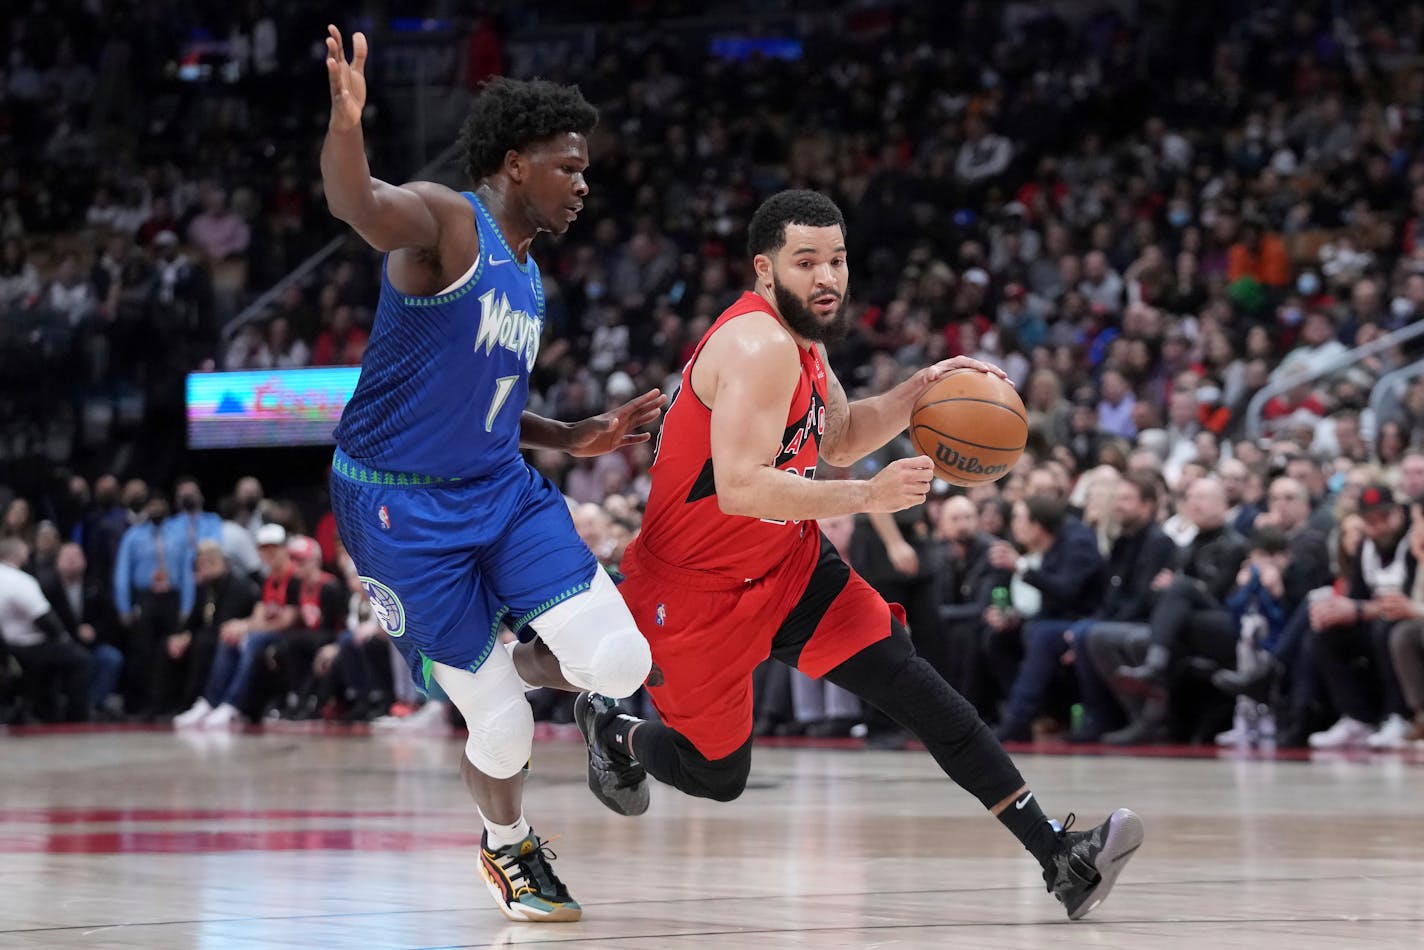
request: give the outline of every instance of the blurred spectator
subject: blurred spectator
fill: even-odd
[[[1148,697],[1139,714],[1123,729],[1103,736],[1103,742],[1126,745],[1163,740],[1168,712],[1168,676],[1173,663],[1184,656],[1205,656],[1221,667],[1234,667],[1238,628],[1236,618],[1225,608],[1225,599],[1234,587],[1240,566],[1248,554],[1247,542],[1227,524],[1227,499],[1220,481],[1208,477],[1194,481],[1185,498],[1188,514],[1198,531],[1182,555],[1180,572],[1164,568],[1151,584],[1157,595],[1151,613],[1144,657],[1140,664],[1103,672],[1117,677],[1121,689],[1142,693]]]
[[[173,583],[179,595],[178,608],[180,618],[188,616],[193,608],[196,584],[193,574],[194,560],[199,543],[204,540],[221,541],[223,533],[221,517],[204,509],[204,499],[197,480],[183,476],[175,485],[174,501],[176,510],[162,525],[162,535],[165,558],[175,566]]]
[[[0,246],[0,311],[7,310],[12,306],[28,306],[34,303],[41,293],[42,285],[38,269],[28,258],[23,242],[17,238],[6,238]]]
[[[220,549],[227,562],[239,573],[253,579],[260,577],[262,564],[253,535],[236,520],[241,512],[237,500],[231,496],[226,496],[218,502],[218,516],[221,520],[220,537]]]
[[[1410,728],[1395,741],[1392,736],[1388,747],[1403,747],[1413,743],[1424,742],[1424,572],[1418,572],[1417,565],[1424,561],[1424,507],[1416,503],[1411,511],[1410,550],[1416,565],[1416,575],[1412,587],[1407,591],[1388,593],[1380,599],[1379,609],[1382,616],[1392,624],[1389,641],[1390,654],[1406,706],[1413,714]]]
[[[251,615],[259,597],[259,590],[252,580],[231,571],[219,545],[210,538],[198,541],[195,557],[194,575],[197,585],[192,609],[183,620],[180,632],[169,637],[166,646],[166,658],[178,668],[174,680],[181,683],[179,705],[188,708],[173,719],[175,727],[184,728],[199,724],[212,707],[202,696],[202,690],[212,668],[222,632],[230,623],[239,622]]]
[[[1010,571],[993,569],[988,560],[988,552],[996,538],[981,530],[979,512],[967,496],[957,495],[945,499],[940,509],[935,535],[942,548],[940,560],[944,567],[939,583],[941,593],[937,636],[930,641],[931,651],[923,655],[959,693],[974,704],[988,722],[996,719],[989,693],[989,684],[981,659],[989,629],[983,618],[991,605],[994,589],[1007,588]]]
[[[1411,729],[1410,713],[1393,668],[1389,647],[1392,614],[1404,612],[1398,598],[1412,592],[1419,565],[1411,545],[1409,511],[1398,502],[1387,485],[1367,486],[1360,498],[1359,513],[1364,521],[1365,538],[1346,594],[1323,597],[1310,604],[1310,625],[1318,635],[1310,641],[1318,648],[1313,654],[1331,703],[1342,715],[1330,729],[1310,736],[1310,747],[1320,749],[1368,745],[1379,748],[1394,748]],[[1354,668],[1364,664],[1372,681],[1367,687]]]
[[[227,192],[215,185],[209,185],[202,200],[203,210],[190,221],[186,237],[211,261],[218,261],[243,254],[247,250],[250,240],[250,233],[247,223],[229,206]]]
[[[360,365],[368,339],[366,331],[354,325],[352,306],[343,304],[333,308],[330,324],[316,338],[310,362],[313,366]]]
[[[320,698],[315,689],[314,660],[324,647],[334,644],[346,628],[348,601],[346,587],[332,575],[324,571],[320,547],[310,537],[298,536],[288,540],[288,550],[298,588],[298,601],[295,622],[280,640],[279,658],[286,675],[286,695],[282,712],[285,718],[302,720],[316,718],[320,710]]]
[[[94,662],[89,653],[70,639],[35,579],[20,569],[30,555],[26,544],[17,537],[0,538],[0,635],[8,652],[19,663],[22,673],[22,685],[33,709],[61,721],[79,722],[89,719],[89,701]]]
[[[1124,646],[1149,635],[1147,624],[1153,607],[1157,582],[1163,571],[1169,572],[1176,566],[1179,550],[1156,523],[1160,499],[1157,479],[1149,473],[1130,473],[1116,485],[1113,504],[1120,533],[1114,542],[1107,562],[1107,585],[1102,602],[1085,621],[1073,626],[1072,647],[1077,684],[1084,708],[1084,719],[1072,737],[1075,742],[1097,742],[1113,727],[1124,726],[1124,711],[1118,707],[1104,677],[1114,674],[1122,662]],[[1131,698],[1126,698],[1128,718],[1140,715],[1140,706]]]
[[[219,627],[219,643],[202,692],[194,706],[182,715],[182,726],[223,729],[240,724],[244,716],[255,720],[255,709],[250,691],[258,672],[258,665],[281,640],[283,635],[297,626],[302,602],[300,581],[288,552],[286,531],[278,524],[266,524],[256,533],[259,551],[267,570],[260,598],[249,616],[230,620]]]
[[[1013,572],[1010,583],[1030,589],[1012,595],[1014,612],[991,605],[985,620],[996,632],[989,651],[996,677],[1007,694],[1004,712],[995,733],[1003,741],[1023,741],[1030,738],[1031,723],[1041,708],[1070,643],[1067,634],[1075,622],[1091,614],[1101,596],[1104,582],[1104,563],[1092,530],[1069,516],[1062,501],[1042,496],[1032,496],[1015,504],[1011,531],[1023,555],[1005,541],[996,541],[988,552],[989,564],[997,570]],[[1012,614],[1022,618],[1023,631],[1021,643],[1017,634],[1019,623]]]
[[[174,572],[186,570],[173,561],[168,550],[164,524],[170,513],[169,505],[162,497],[147,500],[141,518],[124,533],[115,563],[113,587],[116,608],[127,631],[125,665],[125,707],[130,713],[147,718],[157,717],[162,711],[158,706],[169,693],[163,652],[168,636],[176,632],[180,611],[180,600]]]
[[[66,543],[59,551],[54,571],[48,581],[41,584],[42,591],[69,640],[88,653],[93,666],[86,700],[91,711],[103,710],[106,716],[113,718],[119,710],[108,702],[118,685],[124,662],[123,653],[114,645],[118,635],[117,618],[104,586],[88,573],[83,551],[78,544]]]

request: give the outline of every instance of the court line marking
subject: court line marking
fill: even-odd
[[[348,913],[203,918],[178,920],[56,926],[0,930],[0,935],[67,931],[271,921],[338,919],[440,913],[499,912],[495,908],[483,904],[452,908],[402,909]],[[699,904],[730,901],[763,901],[773,899],[815,901],[886,895],[950,895],[1011,892],[1029,890],[1040,894],[1038,886],[1003,885],[975,888],[868,891],[804,894],[788,897],[785,893],[603,901],[584,905],[591,908],[657,904]],[[1417,871],[1373,875],[1342,875],[1318,877],[1199,879],[1186,880],[1118,882],[1114,889],[1214,885],[1315,883],[1341,881],[1381,881],[1419,877]],[[1250,918],[1233,918],[1225,922],[1293,922]],[[1145,921],[1111,921],[1111,923],[1142,923],[1186,922],[1149,920]],[[1424,918],[1400,918],[1397,922],[1424,922]],[[1321,918],[1348,922],[1350,917]],[[1301,918],[1298,922],[1313,922],[1315,918]],[[616,937],[602,937],[597,939],[620,939]],[[989,926],[1009,925],[1005,922]]]
[[[811,933],[854,933],[864,931],[882,931],[980,928],[984,927],[1001,928],[1065,926],[1072,922],[1062,920],[1054,922],[1034,921],[970,922],[886,924],[868,924],[852,926],[777,928],[676,932],[642,935],[618,935],[517,939],[517,946],[680,939],[715,936],[749,937],[765,935]],[[1379,923],[1424,923],[1424,917],[1396,918],[1369,918],[1320,917],[1316,918],[1219,918],[1180,920],[1093,920],[1089,923],[1097,931],[1104,927],[1176,924],[1200,925],[1205,924],[1282,924],[1305,923],[1319,924],[1336,923],[1360,924]],[[485,943],[421,946],[409,950],[471,950],[511,945],[494,942]]]
[[[864,930],[928,930],[947,929],[962,930],[968,927],[1057,927],[1066,925],[1068,920],[993,920],[977,923],[965,921],[952,923],[871,923],[842,927],[779,927],[756,930],[697,930],[690,933],[653,933],[642,936],[627,936],[619,934],[597,937],[537,937],[533,940],[518,939],[517,946],[535,946],[539,944],[590,943],[619,940],[684,940],[690,937],[754,937],[785,933],[857,933]],[[1340,923],[1424,923],[1424,917],[1371,917],[1365,920],[1357,917],[1224,917],[1202,917],[1202,919],[1178,920],[1092,920],[1091,925],[1096,931],[1104,927],[1173,924]],[[480,947],[498,947],[512,944],[497,943],[446,943],[412,948],[406,950],[476,950]]]

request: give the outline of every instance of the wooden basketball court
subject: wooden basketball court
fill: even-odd
[[[480,824],[454,771],[463,742],[447,738],[266,733],[243,735],[149,731],[0,734],[0,948],[391,948],[571,946],[582,948],[1179,948],[1408,948],[1424,946],[1424,755],[1346,756],[1285,759],[1019,755],[1019,763],[1050,815],[1076,811],[1084,828],[1125,804],[1142,814],[1149,837],[1108,902],[1083,922],[1069,923],[1044,888],[1033,860],[978,804],[943,778],[925,753],[801,747],[758,748],[748,793],[731,805],[694,801],[659,786],[649,814],[632,820],[607,813],[584,787],[583,745],[569,739],[537,745],[526,813],[542,836],[556,836],[557,870],[586,910],[579,924],[510,924],[495,909],[475,871]]]

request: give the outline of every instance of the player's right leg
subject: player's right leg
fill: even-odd
[[[376,618],[411,667],[416,685],[425,690],[437,683],[463,715],[470,732],[460,770],[485,822],[480,871],[504,914],[514,920],[561,921],[578,919],[582,911],[552,871],[549,861],[552,857],[529,826],[522,812],[523,769],[532,748],[533,716],[509,654],[498,646],[496,630],[506,610],[496,601],[477,569],[478,552],[500,529],[500,519],[473,517],[472,512],[498,509],[498,499],[484,496],[500,486],[484,482],[436,489],[392,486],[377,472],[359,480],[337,472],[331,480],[332,505],[341,536],[356,565]]]
[[[469,730],[460,772],[486,823],[481,848],[481,875],[504,915],[515,921],[552,922],[576,921],[581,918],[581,908],[554,872],[549,860],[554,857],[523,816],[523,769],[532,751],[534,716],[507,650],[497,649],[474,672],[435,663],[431,674],[464,717]]]
[[[906,630],[880,595],[846,565],[827,542],[802,597],[775,637],[774,657],[850,691],[883,711],[919,738],[945,773],[984,805],[1040,863],[1048,889],[1063,903],[1071,919],[1090,913],[1106,896],[1121,870],[1142,842],[1142,824],[1134,813],[1120,808],[1102,825],[1087,832],[1071,832],[1072,817],[1061,827],[1050,821],[1015,765],[967,700],[954,690],[924,658],[917,655]]]
[[[926,661],[914,653],[908,635],[897,623],[892,635],[866,647],[828,672],[825,678],[878,707],[918,737],[947,775],[982,803],[1040,863],[1048,889],[1060,900],[1071,919],[1083,918],[1105,899],[1123,868],[1143,842],[1141,819],[1127,809],[1117,809],[1104,823],[1086,832],[1072,832],[1073,815],[1061,827],[1049,820],[1011,758],[979,718],[973,706],[950,687]]]

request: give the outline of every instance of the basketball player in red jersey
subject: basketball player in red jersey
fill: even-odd
[[[647,685],[663,723],[646,722],[620,713],[608,699],[585,692],[576,702],[576,717],[589,745],[589,786],[611,809],[627,815],[646,809],[646,775],[693,795],[727,802],[740,796],[749,774],[753,720],[752,671],[769,656],[841,686],[880,708],[920,738],[944,771],[994,813],[1041,863],[1048,888],[1077,920],[1102,902],[1143,836],[1141,821],[1123,808],[1090,832],[1072,832],[1047,818],[1015,766],[968,703],[913,651],[899,608],[890,606],[840,558],[814,519],[861,512],[894,512],[923,502],[934,474],[926,457],[898,460],[869,480],[815,481],[819,460],[845,467],[884,445],[904,429],[917,396],[953,369],[1001,370],[963,357],[941,361],[881,396],[849,403],[827,360],[824,344],[844,336],[848,277],[843,216],[831,200],[811,191],[786,191],[766,201],[752,218],[749,236],[757,283],[709,328],[682,374],[682,385],[664,419],[642,533],[627,550],[622,594],[652,648],[653,666]]]

